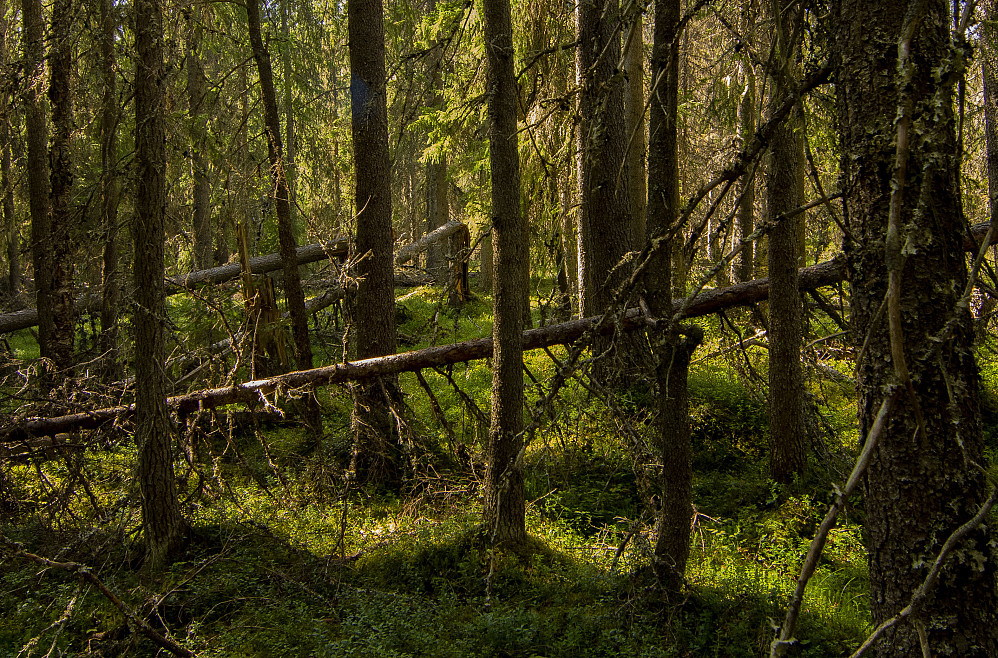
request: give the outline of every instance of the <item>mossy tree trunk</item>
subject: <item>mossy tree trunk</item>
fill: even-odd
[[[879,625],[905,607],[927,574],[948,535],[974,516],[985,497],[985,478],[978,468],[984,458],[972,321],[967,305],[960,300],[968,282],[962,247],[965,231],[955,170],[956,152],[953,83],[960,72],[958,51],[951,49],[949,4],[943,0],[914,1],[906,13],[891,0],[837,0],[832,9],[840,69],[837,80],[842,156],[844,204],[852,237],[845,245],[852,291],[853,338],[861,360],[857,363],[860,434],[866,435],[883,400],[898,385],[904,390],[875,450],[863,485],[873,621]],[[995,584],[996,562],[992,530],[986,523],[968,536],[952,553],[931,595],[911,619],[888,632],[878,647],[883,656],[923,656],[919,633],[924,632],[931,655],[998,656],[998,603]],[[892,278],[899,284],[891,288],[887,313],[880,313]],[[899,132],[909,140],[898,148]],[[899,52],[909,49],[910,57],[899,59]]]
[[[522,335],[528,288],[526,277],[529,246],[525,219],[520,210],[520,180],[517,138],[516,89],[510,5],[508,0],[483,0],[485,24],[484,31],[488,69],[487,93],[490,128],[490,155],[492,178],[492,219],[495,250],[492,405],[488,445],[483,514],[487,532],[494,543],[515,547],[522,546],[526,539],[523,461],[520,454],[523,444],[523,386]]]
[[[165,315],[164,257],[166,193],[166,154],[163,91],[163,18],[160,0],[135,0],[134,12],[136,62],[135,83],[136,212],[133,219],[135,303],[133,323],[135,328],[135,434],[138,445],[137,476],[142,498],[143,527],[147,551],[146,564],[153,571],[167,563],[183,537],[186,527],[179,505],[172,459],[171,430],[166,400],[164,319]]]

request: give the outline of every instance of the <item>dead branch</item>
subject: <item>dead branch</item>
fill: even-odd
[[[492,355],[492,338],[474,340],[290,373],[227,387],[202,390],[169,398],[168,405],[175,413],[186,414],[198,409],[234,404],[257,404],[267,395],[277,396],[304,386],[321,386],[487,358]],[[94,429],[130,416],[133,410],[132,406],[118,406],[51,418],[32,418],[0,427],[0,442],[86,429]],[[759,279],[724,288],[705,291],[691,301],[679,300],[674,306],[674,311],[685,308],[684,317],[697,317],[710,314],[730,307],[749,304],[768,299],[769,279]],[[536,349],[573,342],[599,322],[600,318],[596,316],[524,331],[524,350]],[[830,285],[841,281],[845,275],[845,259],[838,258],[799,271],[801,290]],[[599,327],[602,333],[612,333],[618,325],[624,331],[644,326],[646,320],[639,308],[628,310],[619,324],[605,323]]]
[[[811,544],[795,589],[790,601],[785,619],[778,636],[771,644],[770,658],[781,658],[796,642],[793,635],[807,585],[815,570],[829,534],[852,492],[858,485],[869,464],[874,448],[878,442],[900,393],[900,389],[895,389],[883,401],[873,426],[868,434],[863,448],[843,489],[839,491],[835,501],[829,510]]]
[[[94,574],[89,566],[75,562],[59,562],[26,551],[23,547],[0,534],[0,541],[9,552],[15,556],[27,559],[44,567],[65,570],[79,575],[81,579],[92,584],[116,607],[123,613],[130,623],[144,635],[160,647],[181,658],[195,658],[196,654],[165,637],[150,626],[147,621],[134,612],[100,579]]]

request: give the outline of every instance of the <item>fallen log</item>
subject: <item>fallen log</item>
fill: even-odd
[[[220,284],[239,278],[242,266],[237,262],[179,276],[167,277],[166,295],[172,295],[182,293],[200,285],[209,284]],[[316,262],[329,258],[344,258],[348,254],[349,238],[342,238],[324,243],[308,245],[298,248],[297,261],[299,265]],[[10,313],[0,314],[0,334],[4,334],[38,325],[38,314],[36,309],[29,308]],[[250,269],[255,274],[266,273],[279,270],[283,267],[279,254],[275,253],[256,257],[250,259]],[[78,311],[90,313],[100,311],[101,301],[99,294],[87,293],[76,299],[76,307]],[[422,285],[426,283],[426,279],[419,277],[400,277],[397,286]],[[456,231],[451,225],[464,226],[458,222],[452,222],[439,229],[448,228],[447,236]],[[409,258],[427,248],[427,244],[411,252]],[[412,247],[426,239],[429,235],[414,244],[404,246],[399,253]]]
[[[400,266],[411,260],[417,255],[428,249],[433,245],[449,237],[464,227],[464,224],[456,220],[452,220],[435,229],[421,238],[399,249],[395,257],[394,262],[395,266]]]
[[[241,263],[236,262],[175,277],[167,277],[167,294],[174,294],[201,284],[219,284],[238,278],[241,273]],[[350,238],[341,238],[328,242],[308,245],[297,248],[297,264],[302,265],[332,258],[342,259],[348,255]],[[252,273],[259,274],[283,269],[283,263],[278,252],[266,255],[250,258],[250,268]]]
[[[238,278],[241,272],[241,264],[237,262],[194,272],[180,276],[166,277],[166,295],[178,294],[204,284],[220,284]],[[301,265],[320,261],[329,258],[344,258],[348,254],[349,238],[343,238],[332,241],[304,246],[297,249],[297,263]],[[11,313],[0,314],[0,335],[38,325],[38,314],[36,309],[30,308]],[[273,253],[249,259],[251,271],[256,274],[280,270],[283,266],[279,254]],[[91,292],[78,297],[75,303],[78,311],[89,312],[98,312],[102,306],[100,296]]]
[[[190,413],[199,409],[235,404],[274,403],[264,401],[267,394],[277,396],[307,386],[321,386],[487,358],[492,355],[492,338],[482,338],[463,342],[289,373],[267,379],[257,380],[231,386],[202,390],[168,398],[168,407],[179,414]],[[83,412],[52,418],[32,418],[0,428],[0,441],[22,440],[30,436],[41,436],[95,428],[127,418],[133,411],[133,405]],[[768,298],[769,279],[759,279],[724,288],[705,291],[696,297],[685,311],[684,317],[690,318],[708,315],[723,309],[762,301]],[[523,349],[528,350],[570,343],[580,337],[601,319],[594,316],[525,331],[523,335]],[[800,288],[806,290],[833,284],[845,279],[845,260],[840,257],[800,271]],[[604,333],[612,333],[618,326],[623,330],[631,330],[645,325],[646,320],[639,309],[628,309],[618,323],[607,323],[599,329]],[[681,299],[673,308],[678,311],[683,304]]]

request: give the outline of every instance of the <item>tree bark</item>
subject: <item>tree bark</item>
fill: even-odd
[[[143,527],[147,550],[146,563],[154,571],[167,563],[182,539],[186,526],[179,507],[172,459],[170,422],[166,397],[164,320],[165,314],[164,264],[166,181],[165,121],[163,99],[163,18],[160,0],[136,0],[134,5],[136,62],[135,87],[136,209],[132,231],[134,246],[135,311],[133,321],[135,328],[135,435],[138,446],[137,476],[142,497]]]
[[[833,7],[835,46],[841,64],[836,86],[840,113],[844,201],[852,237],[845,245],[851,281],[854,339],[861,356],[858,366],[860,436],[866,434],[885,395],[896,385],[905,390],[874,453],[864,484],[873,623],[881,624],[906,606],[948,535],[974,515],[985,498],[985,476],[974,466],[984,459],[972,322],[966,303],[959,301],[968,281],[961,244],[964,234],[960,194],[955,176],[956,145],[951,87],[960,70],[959,49],[950,49],[949,6],[942,0],[914,1],[906,14],[891,0],[838,0]],[[998,656],[998,603],[995,586],[996,562],[991,528],[986,524],[970,535],[949,561],[933,593],[910,624],[895,626],[880,643],[881,656],[923,656],[917,626],[923,627],[931,655]],[[892,288],[888,314],[881,313],[892,271],[900,285]],[[904,163],[908,180],[891,176]]]
[[[609,307],[613,291],[625,279],[623,269],[614,269],[630,248],[631,209],[627,187],[626,143],[623,107],[624,91],[623,81],[614,75],[621,51],[617,0],[581,0],[578,6],[579,68],[581,78],[580,117],[581,205],[579,211],[580,279],[584,316],[599,313]]]
[[[662,502],[659,537],[656,543],[654,567],[668,597],[677,595],[683,584],[690,543],[690,519],[692,515],[692,476],[687,378],[690,357],[702,338],[702,331],[691,329],[683,336],[673,327],[663,326],[650,331],[657,408],[654,423],[655,447],[662,462],[661,486]],[[678,103],[680,0],[656,0],[652,60],[652,79],[657,81],[658,88],[650,108],[649,191],[647,222],[648,238],[664,235],[678,221],[680,206]],[[672,272],[673,240],[666,240],[655,252],[645,274],[643,296],[652,314],[666,323],[671,318],[673,281]],[[682,243],[681,232],[676,241]]]
[[[484,32],[488,70],[486,91],[490,124],[490,155],[492,178],[492,219],[495,253],[492,400],[483,514],[486,530],[492,543],[514,547],[522,546],[526,539],[524,477],[520,454],[523,444],[523,343],[524,311],[527,307],[528,239],[525,220],[520,210],[520,181],[517,136],[517,89],[514,74],[514,55],[510,3],[506,0],[483,0]]]
[[[20,235],[19,224],[16,219],[14,201],[14,185],[11,175],[11,125],[16,120],[11,111],[11,97],[5,90],[0,96],[0,115],[7,118],[0,123],[0,180],[2,199],[2,225],[7,237],[7,265],[8,269],[6,285],[11,298],[16,300],[19,296],[21,285],[20,244]],[[0,49],[1,65],[5,67],[9,66],[10,56],[6,39],[8,24],[6,10],[6,0],[0,0]]]
[[[101,228],[103,236],[101,283],[101,305],[100,309],[101,325],[100,345],[103,356],[103,375],[106,381],[114,381],[120,378],[122,369],[119,354],[119,322],[121,298],[121,280],[119,246],[118,211],[120,184],[117,169],[118,126],[119,118],[115,63],[115,40],[118,23],[112,0],[100,0],[100,51],[102,90],[100,129],[101,159],[100,198]]]
[[[31,222],[32,261],[35,289],[40,352],[42,356],[50,356],[52,338],[55,331],[52,308],[50,251],[51,219],[47,114],[42,91],[44,80],[43,64],[45,55],[43,14],[40,0],[22,0],[22,45],[24,50],[25,86],[24,94],[27,152],[27,173]]]
[[[579,46],[577,52],[581,87],[579,113],[581,200],[578,217],[579,251],[579,274],[583,315],[599,314],[609,307],[615,291],[627,278],[627,268],[619,265],[631,246],[632,213],[628,190],[627,141],[624,118],[624,82],[616,69],[621,53],[620,16],[617,0],[580,0],[577,11]],[[639,360],[638,344],[616,345],[601,339],[593,344],[593,354],[604,356],[593,365],[592,375],[607,384],[618,379]]]
[[[352,127],[356,184],[357,233],[355,269],[359,282],[352,313],[357,358],[362,359],[392,354],[396,351],[395,309],[393,274],[393,241],[389,154],[383,5],[381,0],[348,0],[348,24],[350,49]],[[351,467],[354,477],[361,482],[371,481],[391,486],[399,482],[402,475],[402,457],[397,428],[390,408],[397,398],[397,383],[390,377],[379,381],[365,382],[354,387],[353,431],[355,444]]]
[[[644,245],[646,230],[646,211],[647,199],[644,77],[643,4],[640,0],[629,0],[625,10],[629,16],[629,22],[625,60],[625,69],[627,77],[627,92],[625,98],[625,132],[628,143],[627,153],[628,167],[628,193],[631,211],[631,250],[641,250]]]
[[[74,266],[72,234],[74,224],[72,196],[74,181],[74,169],[71,150],[71,138],[73,130],[73,104],[71,78],[73,66],[72,38],[73,12],[72,0],[55,0],[52,11],[52,40],[49,58],[50,68],[49,98],[51,106],[53,130],[50,152],[50,179],[51,207],[48,264],[50,272],[50,298],[52,317],[51,334],[47,354],[62,373],[69,376],[73,363],[75,321],[73,280]]]
[[[191,127],[190,163],[193,182],[192,201],[193,252],[196,269],[201,270],[211,267],[214,257],[210,199],[211,190],[208,167],[204,153],[208,132],[207,117],[205,113],[205,76],[200,54],[203,32],[199,5],[192,3],[188,11],[186,67],[188,102]]]
[[[797,281],[797,272],[804,257],[799,235],[804,229],[805,214],[778,223],[769,233],[768,272],[771,283],[769,341],[770,476],[778,482],[788,484],[804,473],[807,463],[805,447],[806,431],[803,415],[803,374],[800,357],[803,334],[803,307]],[[771,146],[771,157],[766,179],[769,217],[775,217],[804,205],[804,154],[802,105],[797,105],[776,131]],[[802,5],[797,0],[788,4],[781,0],[771,0],[769,10],[776,26],[773,39],[770,114],[799,83],[802,62],[801,45]]]

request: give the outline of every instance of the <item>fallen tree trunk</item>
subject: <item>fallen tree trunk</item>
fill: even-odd
[[[268,379],[252,381],[232,386],[202,390],[169,398],[168,406],[181,415],[200,409],[239,403],[251,404],[264,402],[264,396],[272,394],[276,397],[303,386],[321,386],[487,358],[491,356],[493,344],[491,337],[289,373]],[[32,418],[0,429],[0,441],[20,440],[30,436],[40,436],[100,427],[131,415],[133,407],[129,405],[73,414],[52,418]],[[699,317],[727,308],[759,302],[768,298],[769,279],[760,279],[720,289],[706,291],[696,297],[685,311],[684,317]],[[599,317],[590,317],[525,331],[523,335],[523,349],[527,350],[569,343],[579,338],[599,321]],[[837,258],[800,271],[800,288],[804,290],[827,286],[843,280],[845,276],[845,259]],[[638,309],[628,309],[619,323],[606,323],[599,330],[609,334],[618,327],[629,330],[645,325],[645,319]],[[680,310],[683,299],[674,304],[674,310]]]
[[[194,272],[181,276],[167,277],[167,294],[175,294],[202,284],[219,284],[238,278],[241,273],[241,263],[235,262],[221,266]],[[350,238],[341,238],[328,242],[303,246],[297,249],[297,264],[301,265],[332,258],[341,259],[347,257]],[[279,252],[250,258],[250,271],[255,274],[265,273],[282,269],[283,265]]]
[[[166,277],[166,295],[177,294],[203,284],[220,284],[238,278],[241,272],[241,264],[237,262],[213,268],[192,272],[183,276]],[[297,263],[301,265],[320,261],[329,258],[344,258],[348,254],[349,238],[342,238],[324,243],[307,245],[297,249]],[[36,309],[30,308],[11,313],[0,314],[0,335],[38,325],[38,314]],[[256,274],[280,270],[283,266],[279,253],[273,253],[249,259],[251,271]],[[101,297],[93,293],[87,293],[76,299],[76,308],[81,312],[98,312],[101,307]]]
[[[204,284],[220,284],[239,278],[241,271],[239,262],[167,278],[166,295],[174,295]],[[297,263],[301,265],[320,261],[329,258],[344,258],[348,254],[349,238],[343,238],[320,244],[306,245],[297,249]],[[0,314],[0,335],[38,325],[37,309],[29,308],[10,313]],[[281,269],[283,265],[278,253],[250,258],[250,269],[254,274],[267,273]],[[76,299],[76,309],[82,313],[99,312],[101,307],[101,299],[99,295],[88,293]],[[430,235],[402,248],[399,253],[408,252],[407,260],[430,245],[423,243]],[[399,277],[397,285],[402,286],[423,285],[428,282],[422,277]],[[441,239],[450,235],[463,225],[459,222],[451,222],[429,235],[435,234],[444,229],[449,229],[445,234],[435,239]]]
[[[406,263],[433,245],[447,238],[463,228],[464,224],[456,220],[452,220],[435,229],[418,240],[400,248],[395,257],[394,262],[395,266],[400,266]]]

